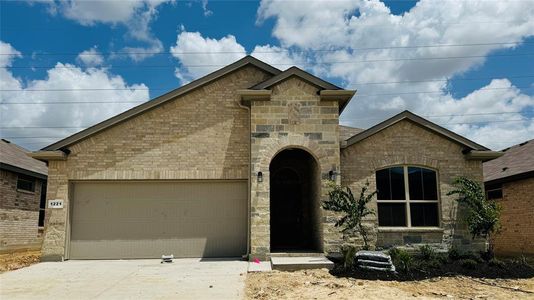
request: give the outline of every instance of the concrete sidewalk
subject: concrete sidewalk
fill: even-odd
[[[18,270],[0,274],[0,299],[196,299],[242,299],[244,295],[244,285],[247,269],[247,262],[236,260],[217,260],[179,259],[170,264],[161,264],[159,260],[114,260],[50,262],[42,263]]]

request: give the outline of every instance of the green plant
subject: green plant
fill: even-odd
[[[396,257],[396,261],[394,261],[394,265],[402,272],[406,274],[411,272],[411,271],[413,267],[413,258],[411,254],[406,251],[402,250],[399,250]]]
[[[374,211],[368,208],[367,205],[372,199],[377,192],[375,191],[367,194],[369,184],[368,181],[361,190],[359,198],[355,199],[354,195],[349,187],[344,187],[332,183],[329,193],[329,200],[323,202],[323,209],[345,214],[335,223],[335,227],[343,227],[342,232],[345,233],[350,232],[357,229],[362,237],[364,244],[364,249],[369,249],[367,229],[362,225],[363,218],[369,215],[373,215]]]
[[[457,201],[462,204],[466,205],[468,211],[467,222],[469,231],[473,237],[483,237],[487,239],[490,239],[491,234],[495,233],[499,227],[500,208],[495,201],[486,200],[483,190],[479,183],[473,180],[463,177],[458,177],[452,182],[456,189],[447,193],[447,195],[458,195]],[[493,251],[491,243],[488,250],[493,257]]]
[[[461,255],[461,254],[457,248],[451,247],[448,252],[448,258],[452,260],[456,260],[460,259]]]
[[[346,270],[352,269],[354,265],[355,261],[356,249],[354,246],[345,246],[340,250],[342,250],[343,260],[343,268]]]
[[[459,263],[463,268],[467,269],[472,270],[476,269],[478,262],[472,259],[463,259],[459,261]]]
[[[504,262],[495,258],[494,258],[488,261],[488,263],[489,266],[500,268],[504,268],[505,264]]]
[[[401,250],[397,248],[392,247],[394,248],[392,248],[388,250],[388,254],[389,254],[392,260],[393,261],[397,260],[399,254]]]
[[[422,259],[427,261],[432,260],[436,258],[436,254],[435,249],[428,245],[424,245],[419,248],[420,254]]]

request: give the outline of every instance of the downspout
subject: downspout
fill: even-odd
[[[249,259],[251,244],[250,239],[251,241],[251,185],[252,167],[251,160],[252,162],[251,143],[251,135],[252,131],[251,116],[251,108],[244,105],[238,99],[236,102],[239,107],[248,111],[249,119],[249,134],[248,132],[249,140],[248,146],[249,154],[249,163],[248,161],[249,170],[247,178],[248,182],[247,189],[248,190],[247,197],[247,241],[246,254],[242,257],[244,261]]]

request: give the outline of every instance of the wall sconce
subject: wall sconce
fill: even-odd
[[[334,181],[336,180],[337,173],[333,170],[331,170],[330,172],[329,170],[328,176],[329,180]]]
[[[257,173],[257,182],[259,183],[263,182],[263,174],[261,171]]]

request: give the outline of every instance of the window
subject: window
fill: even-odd
[[[495,200],[502,199],[503,197],[502,188],[502,184],[496,184],[492,185],[488,185],[486,188],[486,196],[487,200]]]
[[[38,227],[44,227],[45,212],[46,206],[46,200],[47,182],[45,181],[43,181],[41,187],[41,193],[39,210],[38,221]]]
[[[20,190],[28,191],[33,192],[35,191],[35,180],[33,177],[22,175],[18,175],[17,184],[17,189]]]
[[[437,178],[436,172],[430,169],[411,166],[399,166],[378,170],[376,174],[378,216],[379,226],[384,227],[435,227],[439,226],[439,212],[438,201]]]

